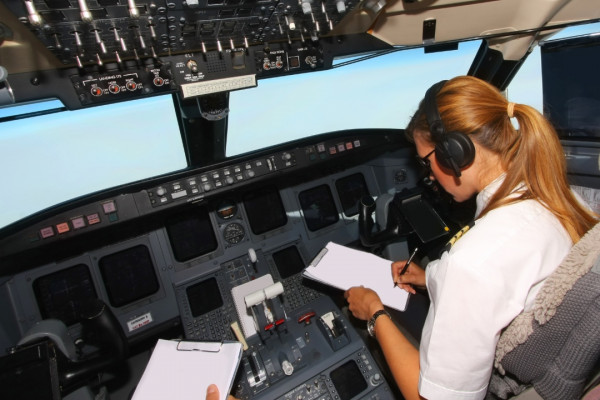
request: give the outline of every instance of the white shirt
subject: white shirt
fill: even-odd
[[[522,311],[531,307],[534,299],[544,280],[561,263],[573,244],[568,234],[556,218],[536,200],[525,200],[495,209],[475,221],[474,226],[459,239],[448,252],[444,252],[440,259],[430,262],[426,269],[426,282],[431,302],[423,330],[420,346],[420,370],[419,391],[422,396],[430,400],[441,399],[481,399],[485,396],[492,369],[496,345],[501,331]],[[503,181],[503,175],[486,187],[477,197],[477,216]]]

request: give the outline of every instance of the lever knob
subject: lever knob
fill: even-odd
[[[256,264],[257,260],[257,256],[255,251],[253,248],[249,248],[248,250],[248,254],[251,262],[253,263],[251,264]]]

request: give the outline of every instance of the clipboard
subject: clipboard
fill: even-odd
[[[305,277],[345,291],[354,286],[362,286],[372,289],[379,295],[384,305],[403,312],[406,308],[410,293],[394,285],[391,272],[391,266],[392,262],[368,252],[358,250],[334,243],[330,241],[306,267],[302,274]]]
[[[191,400],[203,399],[208,386],[214,383],[219,387],[220,399],[225,400],[231,389],[236,372],[241,360],[242,352],[242,344],[236,341],[212,342],[178,341],[159,339],[155,347],[150,359],[133,395],[132,400],[164,399]]]

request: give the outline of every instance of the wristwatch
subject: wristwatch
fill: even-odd
[[[385,310],[381,309],[383,310],[376,311],[370,319],[367,324],[367,328],[368,332],[371,337],[375,337],[375,325],[376,319],[382,315],[386,315],[391,319],[392,319],[390,314]]]

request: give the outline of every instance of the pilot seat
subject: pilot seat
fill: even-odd
[[[576,243],[557,269],[548,277],[536,298],[532,309],[521,313],[502,332],[496,349],[495,366],[486,400],[511,398],[525,400],[543,399],[548,400],[585,399],[600,399],[600,222],[590,230]]]

